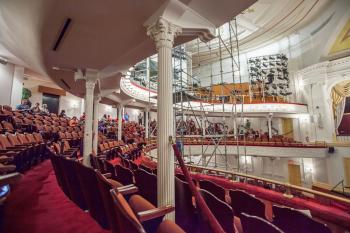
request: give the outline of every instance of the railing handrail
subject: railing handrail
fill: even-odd
[[[298,186],[283,182],[270,179],[256,176],[237,172],[231,171],[227,171],[219,169],[214,168],[210,168],[196,165],[192,165],[186,164],[187,168],[192,168],[206,170],[212,172],[221,173],[232,176],[244,177],[246,178],[253,179],[269,183],[286,187],[287,190],[291,191],[291,189],[300,191],[315,195],[320,196],[337,201],[348,204],[350,205],[350,199],[348,199],[337,196],[322,192],[307,188],[300,186]],[[146,155],[150,157],[151,158],[157,160],[157,158],[148,154]]]

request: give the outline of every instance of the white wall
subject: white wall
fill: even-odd
[[[60,96],[59,99],[59,111],[64,110],[66,111],[67,116],[71,117],[75,116],[80,117],[82,114],[84,110],[84,103],[82,98],[74,96],[68,92],[66,92],[66,96]],[[38,86],[41,85],[50,87],[55,88],[60,88],[49,80],[40,80],[30,79],[28,80],[24,80],[24,87],[29,89],[33,95],[29,98],[33,105],[38,102],[41,106],[42,105],[42,101],[43,93],[39,92],[38,90]]]
[[[310,140],[315,141],[314,140],[331,142],[335,140],[335,132],[334,119],[332,107],[331,92],[333,86],[342,81],[350,80],[350,57],[345,58],[327,62],[329,61],[316,64],[299,71],[296,75],[299,81],[298,90],[298,95],[300,99],[304,99],[308,105],[309,113],[310,116],[300,121],[300,125],[302,137],[309,136]]]
[[[11,105],[11,95],[12,91],[13,79],[15,67],[13,64],[7,63],[9,64],[5,65],[0,64],[0,105]]]
[[[104,114],[109,115],[110,115],[112,119],[116,119],[117,117],[117,108],[112,108],[112,106],[103,104],[100,103],[99,106],[99,119],[101,119],[102,118]]]

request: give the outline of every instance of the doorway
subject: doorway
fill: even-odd
[[[51,94],[43,93],[42,104],[46,104],[48,109],[50,113],[54,113],[58,114],[59,108],[59,97],[60,96]]]

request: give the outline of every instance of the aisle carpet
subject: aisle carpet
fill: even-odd
[[[80,209],[64,195],[57,183],[52,167],[51,162],[47,160],[31,169],[31,170],[25,173],[21,181],[13,187],[10,196],[6,202],[4,216],[4,227],[3,232],[10,233],[105,233],[110,232],[103,229],[92,219],[88,213]]]

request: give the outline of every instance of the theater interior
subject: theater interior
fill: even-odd
[[[0,0],[0,233],[282,233],[350,233],[350,0],[112,0]]]

